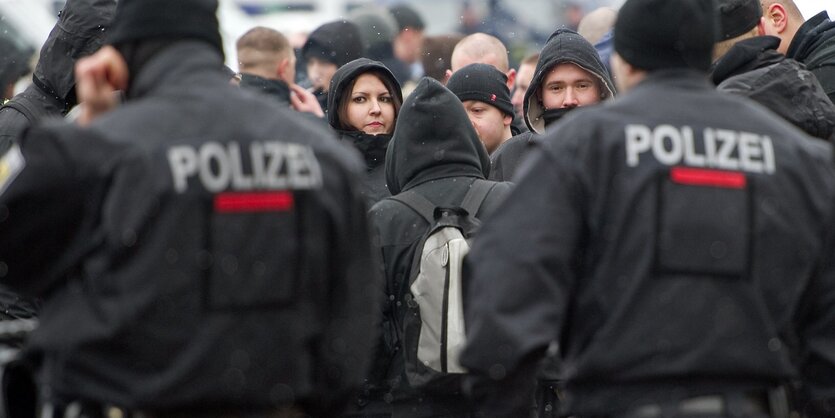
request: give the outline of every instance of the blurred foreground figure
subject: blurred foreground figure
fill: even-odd
[[[215,0],[120,0],[107,47],[77,65],[79,97],[88,104],[79,120],[83,127],[54,122],[34,127],[2,157],[3,176],[0,182],[0,262],[3,266],[2,282],[24,293],[45,297],[38,330],[31,337],[29,350],[42,358],[40,376],[42,400],[54,409],[100,417],[104,406],[114,406],[141,416],[234,416],[271,417],[334,416],[368,371],[375,333],[379,297],[358,178],[361,163],[324,131],[302,124],[289,109],[231,86],[224,71]],[[127,103],[109,112],[113,90],[126,90]]]
[[[717,23],[713,0],[627,0],[616,25],[614,69],[622,97],[606,105],[575,111],[544,136],[542,148],[522,172],[517,186],[477,238],[468,261],[465,309],[469,342],[460,360],[473,376],[468,387],[485,416],[523,417],[529,408],[538,360],[557,346],[561,363],[559,392],[564,415],[579,417],[788,417],[785,384],[797,378],[803,385],[800,407],[813,417],[831,417],[835,412],[825,405],[835,397],[835,180],[830,144],[812,138],[748,100],[716,92],[706,79]]]

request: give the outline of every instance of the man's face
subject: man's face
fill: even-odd
[[[337,65],[330,62],[313,57],[308,59],[307,64],[307,68],[308,76],[315,90],[323,90],[327,91],[332,77],[338,69]]]
[[[540,99],[545,109],[570,108],[595,104],[601,100],[597,77],[576,65],[571,63],[562,63],[554,67],[545,78],[539,91]]]
[[[516,77],[513,95],[511,99],[515,111],[518,117],[524,118],[524,96],[533,78],[535,69],[535,64],[522,64],[519,68]]]
[[[506,128],[512,121],[512,117],[503,113],[497,108],[484,102],[472,100],[466,100],[463,104],[471,122],[475,128],[480,139],[489,153],[495,151],[501,143],[507,139],[506,134]]]

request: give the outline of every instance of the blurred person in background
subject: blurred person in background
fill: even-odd
[[[445,35],[429,36],[424,38],[421,55],[422,66],[426,76],[434,79],[444,84],[447,79],[447,71],[451,66],[451,60],[453,52],[456,46],[464,37],[464,35],[456,34],[449,34]]]
[[[324,24],[315,29],[308,37],[302,49],[302,54],[306,67],[306,74],[312,86],[312,93],[316,96],[323,111],[327,113],[328,100],[327,96],[331,79],[337,69],[348,62],[364,56],[365,52],[362,38],[359,28],[352,22],[341,20]]]
[[[613,52],[613,29],[617,16],[617,11],[609,7],[601,7],[587,14],[580,22],[577,32],[589,41],[594,46],[607,70],[611,73],[610,59]]]
[[[517,70],[516,77],[512,92],[512,103],[514,107],[515,115],[517,119],[524,121],[524,97],[533,79],[535,70],[540,55],[538,52],[527,56],[522,60]],[[525,125],[523,132],[530,131]]]
[[[411,79],[411,70],[407,64],[395,57],[393,42],[398,31],[398,26],[397,22],[388,9],[374,5],[369,5],[353,9],[347,17],[359,28],[365,52],[364,57],[380,62],[388,68],[395,76],[401,86]]]
[[[393,40],[393,46],[395,57],[404,63],[410,66],[410,76],[409,81],[416,82],[424,75],[424,71],[421,60],[421,51],[425,36],[425,24],[420,14],[411,7],[405,4],[399,4],[389,8],[389,11],[396,21],[398,26],[398,31]]]
[[[17,39],[11,38],[8,34],[4,36],[0,36],[0,105],[14,96],[15,83],[31,71],[30,62],[34,53],[33,49],[21,44]]]

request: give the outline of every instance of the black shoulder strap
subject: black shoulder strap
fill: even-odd
[[[432,225],[435,221],[435,217],[434,214],[436,206],[423,196],[412,190],[391,197],[391,199],[401,202],[419,214]]]
[[[475,218],[481,206],[491,190],[492,190],[496,183],[480,179],[476,179],[472,184],[463,201],[461,206],[471,217]]]

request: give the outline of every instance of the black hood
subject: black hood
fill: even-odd
[[[91,54],[100,48],[104,41],[106,32],[112,20],[116,6],[116,0],[68,0],[48,38],[41,49],[40,56],[33,78],[35,84],[49,94],[66,104],[67,108],[75,104],[74,89],[75,85],[74,74],[74,66],[77,59]]]
[[[395,131],[386,155],[386,180],[389,191],[394,195],[424,182],[449,177],[468,177],[485,178],[489,177],[490,163],[489,156],[472,125],[461,103],[454,94],[434,79],[424,77],[403,104]]]
[[[534,76],[524,98],[524,109],[525,121],[530,130],[535,133],[545,134],[545,120],[542,116],[544,111],[537,98],[536,94],[549,71],[558,64],[567,63],[572,63],[597,76],[604,86],[602,93],[604,100],[614,97],[616,93],[616,88],[607,69],[602,62],[599,55],[594,46],[576,32],[568,29],[560,29],[553,33],[540,53],[540,58],[536,67]]]
[[[351,61],[364,55],[363,45],[359,29],[354,23],[346,21],[336,21],[324,24],[313,31],[309,36],[302,49],[302,56],[305,61],[313,57],[330,62],[340,67]]]
[[[783,55],[777,51],[781,41],[780,38],[769,36],[760,36],[741,41],[736,44],[721,58],[714,64],[711,70],[711,78],[714,84],[718,85],[728,78],[770,65],[778,63],[785,59]]]
[[[373,71],[389,79],[397,88],[392,94],[397,97],[398,102],[402,102],[402,94],[399,83],[393,74],[386,66],[379,62],[366,58],[359,58],[344,65],[336,71],[331,79],[327,97],[328,103],[328,122],[335,130],[340,130],[338,111],[338,104],[343,95],[351,93],[345,91],[354,79],[366,72]]]
[[[823,11],[805,22],[798,30],[787,52],[786,56],[804,63],[809,68],[813,68],[825,62],[830,62],[835,59],[835,41],[831,40],[835,37],[835,23],[830,20],[827,12]],[[829,43],[833,46],[823,53],[817,50],[825,43]],[[815,59],[810,62],[809,57],[814,54]]]

